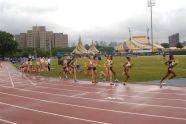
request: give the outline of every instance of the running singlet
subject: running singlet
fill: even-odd
[[[132,65],[131,64],[130,62],[126,62],[128,63],[124,66],[127,68],[128,68]]]
[[[112,67],[113,61],[112,60],[108,60],[108,66],[111,67]]]
[[[95,60],[92,61],[92,66],[95,67],[97,66],[97,61]]]
[[[174,68],[175,62],[174,60],[173,60],[169,60],[168,63],[168,70],[172,70],[173,66]]]
[[[93,66],[93,64],[91,60],[89,60],[89,62],[88,66],[91,67]]]

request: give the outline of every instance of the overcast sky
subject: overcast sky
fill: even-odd
[[[77,41],[80,34],[83,40],[86,44],[92,40],[103,41],[115,41],[120,42],[128,39],[129,37],[128,28],[130,27],[133,35],[147,34],[146,33],[147,28],[150,27],[150,8],[147,7],[147,0],[0,0],[0,30],[4,30],[16,34],[22,32],[26,32],[26,30],[31,29],[33,25],[39,25],[46,26],[47,30],[51,30],[55,32],[61,32],[65,33],[69,35],[69,40],[70,44]],[[186,0],[156,0],[156,6],[153,7],[153,16],[154,38],[155,41],[167,42],[169,35],[179,32],[180,34],[181,41],[186,40]]]

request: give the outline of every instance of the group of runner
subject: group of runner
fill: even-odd
[[[59,74],[60,78],[62,77],[66,77],[64,78],[68,79],[68,75],[70,75],[70,74],[74,76],[74,81],[77,82],[77,73],[79,69],[79,66],[77,64],[77,58],[75,56],[71,57],[68,56],[63,59],[63,65],[61,70]],[[113,57],[111,56],[106,56],[106,59],[104,63],[104,70],[99,72],[100,76],[103,76],[105,80],[109,80],[110,81],[110,85],[117,85],[118,79],[117,81],[116,74],[116,73],[113,67],[114,65]],[[87,69],[80,72],[84,72],[84,74],[88,75],[92,75],[91,76],[92,83],[96,84],[98,82],[97,79],[97,68],[99,65],[99,60],[101,60],[101,58],[97,56],[88,56],[88,60],[85,65]],[[123,64],[124,70],[123,77],[124,75],[124,80],[123,85],[126,85],[126,83],[130,77],[129,75],[129,71],[133,64],[131,62],[131,58],[129,57],[127,57],[127,62]]]
[[[69,74],[73,75],[74,79],[74,82],[77,82],[77,73],[79,69],[79,67],[77,64],[77,60],[76,56],[70,57],[68,56],[63,59],[63,66],[59,74],[60,75],[60,79],[63,75],[68,79]],[[114,64],[113,57],[108,55],[105,60],[104,65],[104,69],[103,70],[99,72],[99,75],[105,79],[103,80],[109,80],[111,86],[112,85],[118,85],[118,81],[116,77],[116,73],[114,69]],[[100,58],[97,56],[88,56],[88,60],[86,63],[86,70],[83,70],[84,74],[88,75],[92,75],[91,76],[92,83],[96,84],[98,82],[97,79],[97,67],[100,66],[99,62]],[[161,79],[160,83],[160,87],[162,87],[164,83],[163,82],[168,76],[169,78],[167,79],[171,79],[175,77],[176,75],[173,69],[177,64],[175,60],[173,55],[169,55],[169,60],[165,61],[165,63],[168,67],[168,69],[166,75]],[[123,75],[122,73],[123,79],[123,85],[126,85],[127,82],[130,77],[130,70],[133,66],[133,64],[131,60],[131,57],[127,56],[126,59],[126,60],[123,64]]]
[[[33,61],[32,58],[29,58],[22,62],[19,68],[20,68],[21,72],[30,73],[34,72],[39,73],[42,71],[47,72],[51,71],[50,70],[50,60],[51,62],[50,58],[46,57],[41,57],[37,59],[35,60],[37,61]]]

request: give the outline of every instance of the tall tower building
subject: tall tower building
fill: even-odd
[[[18,45],[18,49],[22,49],[26,47],[26,33],[20,33],[19,35],[15,35],[15,40],[17,41]]]
[[[62,33],[54,33],[54,44],[55,48],[63,48],[68,47],[68,35],[66,35]]]
[[[41,48],[47,50],[51,49],[52,48],[63,48],[68,47],[68,35],[61,33],[53,33],[53,31],[46,31],[46,30],[45,26],[34,26],[33,25],[32,30],[28,30],[27,33],[20,33],[20,35],[15,35],[15,38],[18,43],[18,48],[22,49],[26,47],[37,48]]]

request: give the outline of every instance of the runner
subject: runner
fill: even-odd
[[[51,60],[49,56],[48,61],[48,71],[52,70],[51,69]]]
[[[126,85],[126,83],[130,77],[129,72],[129,71],[132,66],[131,62],[131,58],[130,57],[126,57],[127,61],[123,66],[124,68],[123,77],[124,75],[124,80],[123,85]],[[126,79],[125,77],[126,75]]]
[[[91,61],[92,61],[91,69],[92,79],[92,83],[95,83],[96,85],[97,81],[97,69],[96,71],[97,63],[96,56],[94,56]]]
[[[175,61],[174,57],[175,56],[171,55],[169,56],[169,60],[165,62],[165,65],[168,65],[168,69],[166,75],[161,79],[160,84],[160,88],[164,85],[162,84],[166,84],[162,82],[168,77],[168,76],[172,74],[173,75],[168,78],[169,80],[177,76],[176,75],[176,74],[173,70],[173,69],[177,64]]]
[[[99,67],[103,67],[103,70],[99,72],[99,78],[103,80],[101,81],[106,81],[108,77],[108,63],[109,57],[107,56],[105,56],[105,60],[102,66]]]
[[[115,82],[119,82],[118,81],[116,78],[116,73],[113,69],[114,61],[113,62],[113,57],[111,56],[109,56],[108,64],[108,68],[110,80],[110,85],[114,85],[114,84],[112,81],[112,75],[114,77],[115,81]],[[118,84],[115,84],[115,86],[116,85]]]
[[[92,63],[91,56],[88,57],[88,62],[86,63],[87,69],[85,71],[86,76],[87,75],[91,75],[92,73],[91,74],[91,69]]]
[[[68,65],[68,61],[69,61],[66,56],[63,61],[62,73],[63,73],[66,79],[68,79],[68,69],[69,71]]]
[[[48,66],[49,62],[48,64],[48,59],[47,56],[44,60],[44,69],[47,74],[49,71]]]
[[[40,59],[37,59],[36,64],[36,72],[37,74],[40,73],[41,68],[40,70],[41,67],[41,64],[39,60]]]
[[[69,64],[70,68],[70,74],[73,74],[74,78],[74,82],[77,82],[77,60],[75,56],[72,56],[74,57],[70,60]]]

